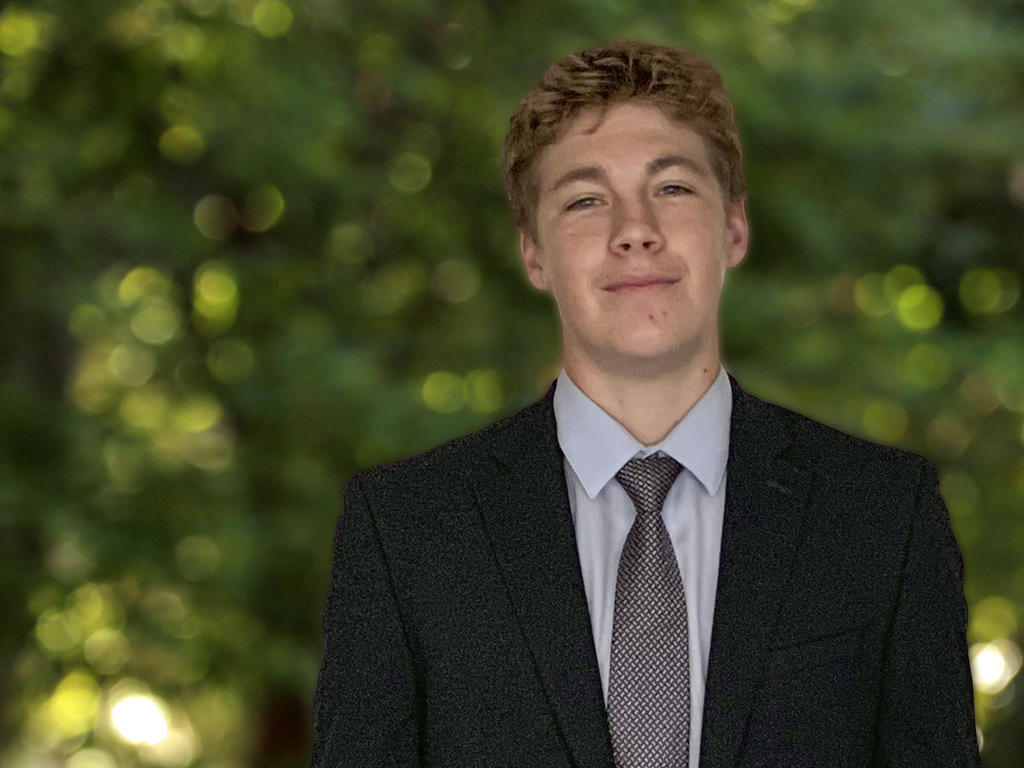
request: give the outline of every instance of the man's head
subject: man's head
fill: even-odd
[[[707,377],[718,371],[718,305],[726,271],[744,258],[748,237],[739,147],[731,108],[716,72],[706,61],[686,52],[635,43],[623,43],[575,55],[552,67],[523,101],[512,120],[505,146],[505,176],[520,232],[521,251],[529,280],[536,288],[552,292],[562,324],[564,365],[577,382],[586,375],[639,379],[699,373]]]
[[[709,62],[697,54],[674,48],[631,41],[624,41],[572,54],[550,67],[537,84],[522,99],[512,117],[501,154],[504,185],[519,229],[536,239],[537,160],[544,149],[558,140],[583,110],[601,110],[630,100],[655,106],[671,119],[686,125],[703,139],[726,203],[743,202],[747,191],[741,163],[741,147],[732,107],[718,72]]]

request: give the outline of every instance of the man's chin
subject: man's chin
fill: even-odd
[[[697,345],[680,344],[670,345],[639,344],[633,346],[617,348],[609,351],[600,358],[601,368],[610,374],[635,380],[657,378],[669,375],[678,374],[693,365],[696,359]]]

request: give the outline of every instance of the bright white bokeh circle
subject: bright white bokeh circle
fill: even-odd
[[[114,726],[122,737],[130,742],[138,744],[157,744],[168,737],[168,721],[162,709],[152,698],[142,695],[132,695],[120,700],[111,710],[111,716]]]

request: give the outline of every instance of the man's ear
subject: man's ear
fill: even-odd
[[[549,285],[543,261],[543,255],[533,236],[524,231],[520,231],[520,251],[530,283],[539,290],[549,290]]]
[[[749,243],[749,227],[745,211],[744,200],[730,204],[727,212],[726,225],[727,251],[726,266],[735,267],[742,261],[746,254]]]

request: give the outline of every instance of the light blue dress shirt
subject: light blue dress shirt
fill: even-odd
[[[660,443],[646,447],[579,389],[563,368],[558,378],[553,403],[559,443],[563,453],[568,492],[604,696],[607,702],[608,679],[615,591],[620,553],[635,516],[634,506],[614,476],[628,460],[660,452],[673,458],[684,467],[665,499],[662,514],[679,565],[687,600],[691,695],[690,768],[698,768],[703,706],[721,545],[732,400],[731,387],[724,367],[708,390]]]

